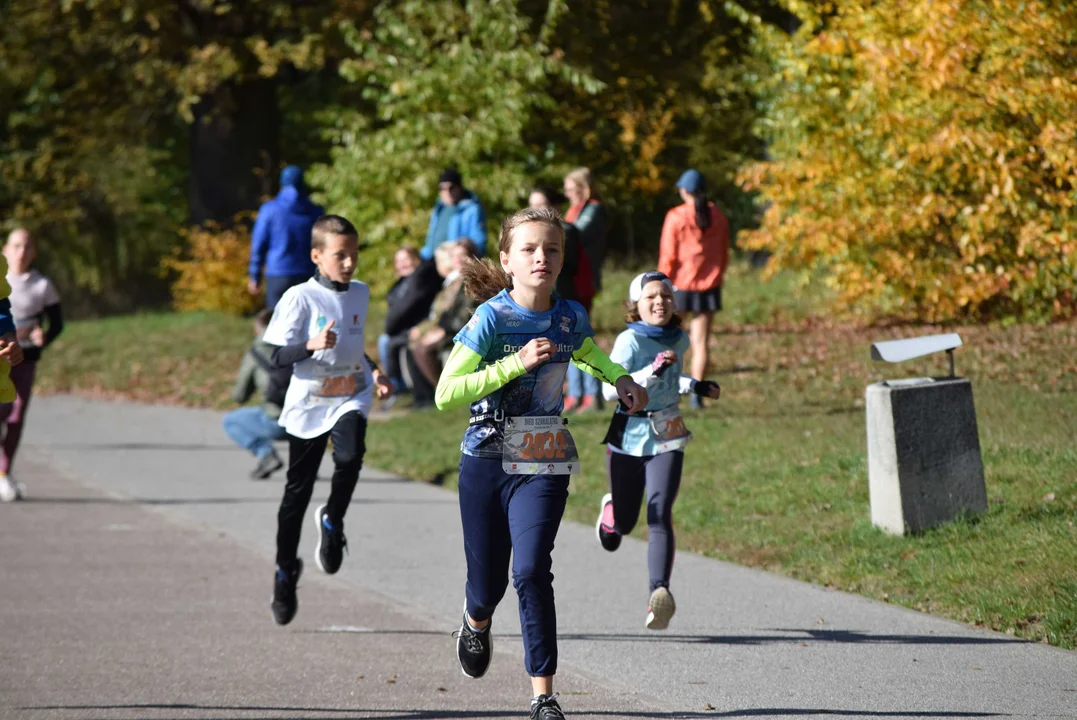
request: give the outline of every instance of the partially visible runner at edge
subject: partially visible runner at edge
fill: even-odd
[[[37,365],[44,351],[61,333],[64,326],[59,294],[53,282],[32,267],[36,254],[36,244],[30,232],[20,228],[11,232],[3,249],[8,268],[5,278],[11,289],[10,310],[17,340],[23,356],[23,363],[11,363],[10,379],[15,393],[14,401],[0,405],[0,427],[3,431],[2,450],[0,457],[0,501],[7,502],[24,499],[26,492],[25,484],[15,480],[12,470],[31,400]],[[42,328],[43,321],[48,329]]]

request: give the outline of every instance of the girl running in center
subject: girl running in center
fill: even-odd
[[[552,691],[557,662],[556,621],[550,557],[568,496],[569,475],[580,470],[575,445],[561,416],[564,400],[562,388],[569,362],[616,387],[616,395],[633,413],[647,405],[647,392],[594,344],[592,327],[582,306],[552,294],[563,261],[564,235],[560,215],[553,209],[523,209],[504,221],[499,239],[500,269],[488,261],[470,262],[463,270],[467,292],[481,304],[460,333],[438,383],[435,400],[439,410],[470,404],[471,418],[461,446],[459,494],[467,567],[464,616],[457,638],[458,657],[464,674],[475,679],[486,673],[492,654],[491,617],[507,589],[510,554],[525,649],[525,668],[532,682],[531,719],[543,720],[565,718]]]
[[[642,413],[620,405],[615,411],[606,437],[608,474],[611,492],[603,496],[596,532],[603,547],[613,553],[620,545],[622,536],[633,531],[646,490],[649,537],[648,560],[651,591],[645,627],[652,630],[666,629],[676,609],[669,585],[675,551],[672,509],[680,484],[684,455],[683,448],[691,438],[678,411],[679,395],[690,393],[716,399],[720,396],[720,385],[711,381],[699,381],[681,375],[682,359],[689,346],[689,337],[680,329],[681,319],[674,311],[673,285],[665,274],[653,271],[637,275],[630,284],[626,313],[627,329],[617,337],[610,357],[630,370],[633,379],[648,389],[649,401]],[[617,394],[608,386],[603,390],[606,398],[613,401]]]

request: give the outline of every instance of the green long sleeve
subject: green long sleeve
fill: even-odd
[[[611,385],[615,385],[616,381],[621,377],[630,375],[624,367],[615,362],[588,337],[583,342],[579,350],[573,353],[573,363],[583,371]]]
[[[438,382],[435,394],[435,405],[442,410],[456,408],[482,398],[516,378],[527,372],[517,352],[513,353],[497,362],[478,371],[482,359],[480,355],[458,342],[453,348]]]

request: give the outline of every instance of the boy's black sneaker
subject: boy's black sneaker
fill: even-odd
[[[480,632],[473,631],[468,622],[466,610],[465,610],[460,630],[454,634],[457,639],[457,652],[462,671],[467,677],[474,679],[481,678],[486,672],[490,663],[492,652],[492,638],[490,630],[492,622]]]
[[[339,569],[342,563],[344,551],[347,546],[347,541],[343,531],[342,522],[334,525],[329,521],[326,510],[327,506],[322,504],[315,512],[314,518],[319,531],[319,538],[315,556],[318,567],[327,574],[335,574]]]
[[[275,450],[271,450],[271,452],[260,459],[257,465],[250,475],[252,479],[266,479],[275,472],[283,467],[283,462]]]
[[[530,711],[530,716],[531,720],[565,720],[566,717],[556,700],[556,695],[546,695],[544,694],[532,699]]]
[[[275,621],[280,625],[285,625],[291,622],[297,611],[297,595],[296,591],[298,582],[303,570],[303,564],[301,559],[297,559],[294,565],[288,569],[278,567],[275,574],[274,593],[271,607]]]

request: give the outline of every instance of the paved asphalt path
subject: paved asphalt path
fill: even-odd
[[[314,525],[308,521],[300,551],[307,560],[296,621],[279,629],[269,616],[275,519],[283,479],[253,482],[245,478],[252,460],[224,437],[217,412],[52,397],[35,399],[17,468],[33,500],[0,507],[0,718],[112,719],[329,718],[401,720],[522,717],[529,696],[512,589],[495,617],[495,657],[488,677],[474,682],[460,675],[450,634],[459,622],[464,572],[458,509],[454,493],[365,469],[346,523],[351,553],[338,576],[323,576],[312,563]],[[592,528],[565,523],[553,558],[559,613],[561,667],[557,687],[570,718],[802,717],[949,718],[1008,717],[1077,718],[1077,655],[849,595],[684,553],[678,555],[673,585],[680,609],[667,633],[642,630],[646,601],[645,544],[629,538],[613,556],[598,547]],[[324,480],[315,491],[315,504],[329,492]]]

